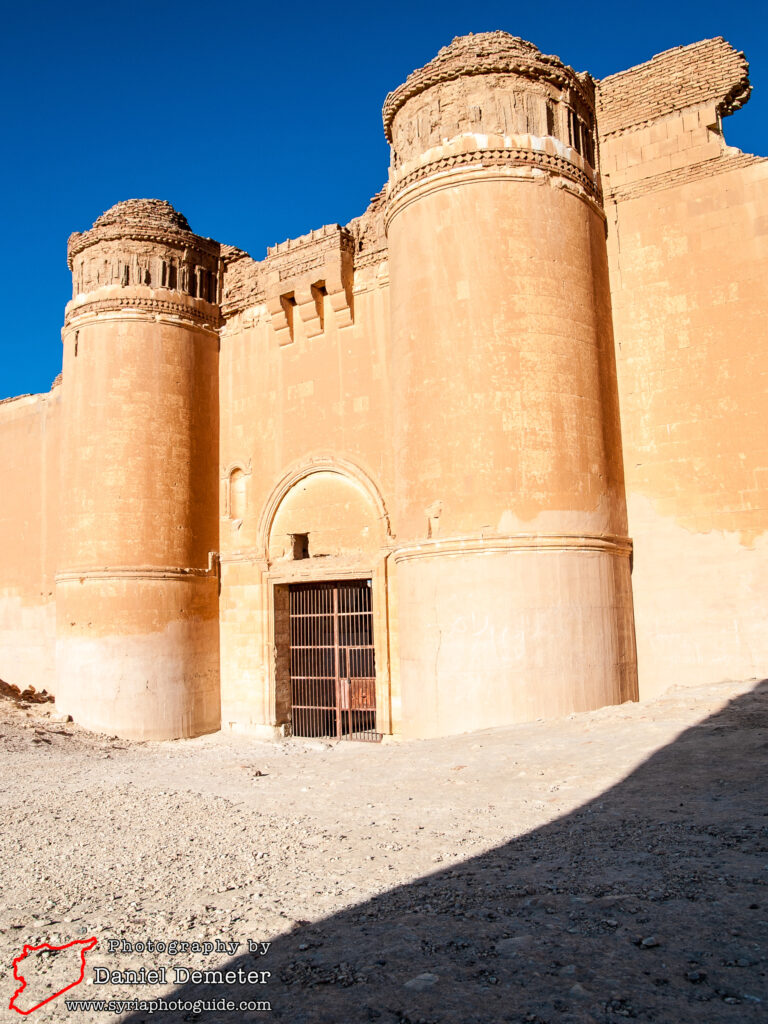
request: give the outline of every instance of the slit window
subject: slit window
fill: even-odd
[[[327,290],[324,282],[318,282],[310,287],[315,306],[316,312],[319,322],[321,331],[324,331],[325,309],[325,299],[327,295]]]
[[[294,313],[297,302],[294,293],[290,293],[280,297],[280,301],[285,314],[291,340],[294,341]]]

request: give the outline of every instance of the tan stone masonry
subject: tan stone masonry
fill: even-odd
[[[585,710],[658,692],[671,684],[763,675],[768,671],[768,427],[763,408],[768,387],[768,161],[727,146],[722,122],[750,93],[746,58],[719,37],[669,51],[598,82],[521,39],[499,32],[459,37],[386,97],[382,116],[392,158],[386,184],[350,225],[325,225],[269,248],[263,259],[194,233],[181,213],[160,199],[120,202],[68,241],[74,295],[64,314],[62,374],[50,393],[0,402],[4,500],[0,509],[0,678],[55,691],[59,707],[92,729],[157,740],[235,727],[270,737],[292,730],[297,643],[290,597],[301,583],[370,587],[372,733],[401,736],[439,735]]]

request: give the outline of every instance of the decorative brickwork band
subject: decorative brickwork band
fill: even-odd
[[[141,296],[134,293],[124,298],[105,298],[76,305],[70,304],[65,317],[65,327],[84,318],[96,317],[103,313],[123,312],[130,313],[135,312],[147,315],[151,318],[162,319],[183,320],[194,326],[205,326],[210,329],[216,329],[220,326],[221,318],[217,306],[208,305],[208,308],[169,300],[164,300],[149,296]]]
[[[392,208],[398,197],[416,183],[447,172],[464,169],[482,170],[491,168],[528,169],[532,172],[545,172],[571,181],[598,205],[603,201],[596,175],[586,173],[570,160],[550,152],[519,147],[512,148],[496,147],[466,149],[461,152],[437,157],[393,178],[388,197],[388,221],[392,215]]]

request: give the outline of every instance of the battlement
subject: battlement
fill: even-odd
[[[351,236],[346,228],[342,228],[339,224],[330,224],[312,230],[306,234],[294,239],[288,239],[283,242],[267,248],[267,257],[283,256],[289,253],[294,253],[298,250],[316,247],[329,240],[332,249],[336,243],[337,239],[341,238],[343,245],[345,241],[352,243]]]

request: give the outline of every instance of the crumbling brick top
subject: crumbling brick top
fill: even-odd
[[[605,78],[596,83],[597,97],[598,129],[602,137],[654,120],[667,114],[693,106],[714,101],[721,116],[732,113],[748,100],[751,89],[748,76],[749,65],[743,53],[735,50],[722,36],[675,48],[654,56],[650,61]]]
[[[161,242],[182,247],[187,246],[214,255],[218,254],[219,244],[213,240],[194,235],[186,218],[167,201],[155,199],[130,199],[116,204],[97,218],[90,231],[73,233],[68,240],[68,262],[71,269],[73,257],[96,242],[124,238]]]
[[[587,74],[578,74],[555,56],[542,54],[534,44],[501,31],[456,36],[450,45],[440,50],[436,57],[423,67],[410,74],[404,83],[386,97],[383,109],[384,130],[388,141],[392,143],[392,123],[399,109],[410,99],[434,85],[467,76],[506,73],[550,81],[562,88],[568,85],[575,90],[589,107],[593,107],[592,80]]]
[[[163,230],[191,232],[190,226],[186,218],[167,201],[155,199],[130,199],[116,204],[96,219],[93,228],[117,225],[130,228],[135,227],[153,228]]]

